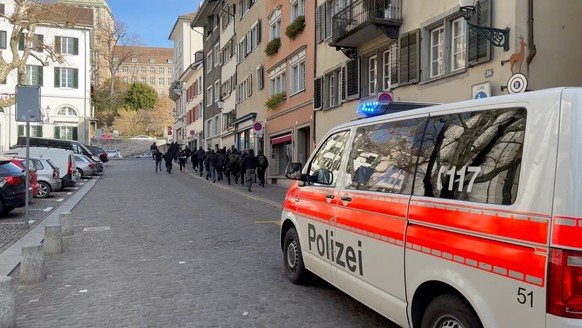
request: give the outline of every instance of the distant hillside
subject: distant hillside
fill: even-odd
[[[124,158],[132,157],[136,155],[141,154],[148,152],[151,145],[152,141],[147,140],[125,139],[105,139],[94,142],[93,145],[101,147],[106,150],[111,149],[118,149]],[[156,142],[157,146],[165,150],[166,140],[159,139]]]

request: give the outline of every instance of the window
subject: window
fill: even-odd
[[[164,80],[166,80],[162,77],[160,77],[159,80],[159,85],[163,86],[164,84]]]
[[[77,140],[78,138],[78,131],[77,127],[59,126],[58,126],[54,128],[54,135],[55,139],[68,140]]]
[[[285,63],[274,69],[269,73],[270,85],[270,97],[274,96],[275,94],[280,93],[286,92],[286,80]]]
[[[174,68],[173,67],[169,67],[168,70],[168,74],[170,75],[174,74]]]
[[[207,89],[206,98],[207,102],[207,106],[208,106],[212,105],[213,101],[213,87],[211,86],[210,85]]]
[[[149,82],[150,85],[153,86],[157,84],[155,83],[156,81],[155,77],[150,77]]]
[[[60,108],[56,114],[56,115],[61,116],[66,116],[77,117],[78,115],[76,111],[71,107],[64,107]]]
[[[277,9],[269,20],[270,30],[270,40],[281,37],[281,10]]]
[[[0,31],[0,49],[6,49],[7,47],[7,32],[5,31]]]
[[[43,130],[42,125],[30,125],[29,136],[32,137],[43,137]],[[18,135],[19,137],[24,136],[26,136],[26,125],[18,125]]]
[[[113,61],[115,62],[119,62],[119,57],[115,56],[114,58],[113,56]]]
[[[467,25],[465,22],[464,18],[460,18],[452,22],[452,32],[451,59],[452,65],[451,70],[453,71],[465,68],[466,52],[466,29]]]
[[[140,70],[142,74],[146,74],[147,70],[147,68],[142,66],[140,69]]]
[[[131,72],[134,73],[136,73],[137,69],[137,67],[136,66],[132,66],[131,68]]]
[[[223,64],[225,64],[230,60],[233,55],[233,49],[232,45],[233,41],[231,40],[227,42],[226,43],[224,47],[221,51],[221,60]]]
[[[252,74],[250,74],[238,85],[237,86],[237,102],[240,103],[244,102],[247,99],[252,95]]]
[[[171,57],[170,59],[167,59],[167,63],[171,64],[175,62],[174,61]]]
[[[2,3],[0,5],[0,15],[5,15],[5,5],[6,4]]]
[[[125,73],[129,72],[128,71],[128,66],[122,66],[122,71]]]
[[[134,63],[138,61],[138,58],[136,57],[132,57],[131,60],[131,62],[135,62]]]
[[[257,48],[261,41],[261,30],[260,25],[261,23],[259,19],[251,28],[250,33],[251,38],[250,43],[251,51]]]
[[[367,70],[368,68],[367,74],[368,72],[368,94],[371,95],[376,93],[377,67],[377,55],[376,57],[375,55],[368,58],[368,63]]]
[[[41,52],[43,51],[44,43],[44,36],[39,34],[34,34],[32,40],[30,49],[34,51]],[[23,51],[25,48],[25,40],[24,36],[21,36],[19,40],[18,49],[18,50]]]
[[[147,80],[146,77],[140,77],[140,83],[145,84],[146,84]]]
[[[292,22],[300,16],[305,16],[305,0],[292,0],[291,3],[291,22]]]
[[[430,117],[420,153],[418,173],[414,194],[438,198],[452,199],[502,205],[511,205],[516,200],[519,181],[526,122],[526,110],[522,108],[509,108]]]
[[[216,80],[214,84],[214,101],[216,102],[221,98],[220,91],[220,80]]]
[[[155,67],[150,67],[149,72],[150,70],[150,74],[155,74]]]
[[[57,37],[59,36],[55,37],[55,47],[61,54],[78,55],[78,49],[79,45],[78,42],[78,38],[66,37]]]
[[[430,78],[434,77],[439,76],[444,74],[444,36],[444,27],[441,26],[430,31]]]
[[[324,41],[332,36],[332,5],[327,1],[322,4],[316,8],[316,42],[318,43]]]
[[[43,86],[43,66],[37,65],[26,65],[25,72],[25,85]]]
[[[136,83],[137,82],[137,78],[134,76],[132,76],[131,79],[131,83]]]
[[[399,64],[398,68],[399,72],[399,84],[402,85],[419,82],[420,66],[419,46],[420,42],[420,30],[417,29],[401,35],[399,39]]]
[[[170,78],[167,79],[167,84],[170,85],[172,84],[172,79]]]
[[[156,62],[155,58],[150,58],[149,61],[151,63],[155,63]]]
[[[298,54],[294,55],[291,59],[290,66],[290,94],[292,95],[305,90],[305,69],[306,71],[305,62],[305,49]]]
[[[220,65],[220,46],[218,43],[214,45],[213,56],[214,65],[215,67]]]
[[[198,92],[196,93],[201,94],[202,94],[203,86],[203,80],[201,75],[198,79]]]
[[[256,1],[257,0],[243,0],[239,1],[240,14],[240,18],[243,18],[252,6]]]
[[[419,141],[422,137],[426,121],[425,117],[407,120],[370,125],[357,128],[346,169],[346,188],[350,189],[381,192],[403,194],[411,194],[416,165],[416,157],[418,153]]]
[[[62,68],[58,67],[55,68],[54,77],[55,81],[54,86],[56,88],[78,88],[78,69],[70,68]]]
[[[163,67],[159,67],[158,69],[158,73],[161,74],[165,74],[165,68]]]
[[[344,151],[345,151],[349,137],[349,131],[343,131],[332,135],[327,139],[325,141],[314,156],[313,159],[309,165],[308,176],[309,184],[333,188],[336,186],[340,173],[341,165]],[[315,183],[314,181],[325,182],[324,184]]]
[[[207,55],[206,66],[206,72],[210,72],[212,70],[213,62],[213,55],[212,51],[209,51]]]
[[[398,43],[396,42],[391,45],[389,49],[382,52],[382,90],[390,90],[394,84],[398,83],[398,64],[397,60],[398,56],[397,52],[398,50]]]
[[[325,89],[323,93],[324,99],[322,103],[322,108],[324,109],[334,107],[340,104],[342,100],[342,96],[343,84],[342,82],[343,78],[343,68],[338,68],[324,75],[323,86],[324,84]],[[319,91],[321,98],[321,91]]]
[[[129,77],[125,76],[123,78],[122,76],[122,80],[124,83],[128,83],[128,78]]]

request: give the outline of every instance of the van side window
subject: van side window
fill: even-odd
[[[438,198],[454,199],[485,203],[507,205],[513,204],[516,200],[520,173],[526,122],[526,111],[523,107],[482,111],[431,117],[428,122],[425,136],[419,158],[418,176],[415,181],[414,194]]]
[[[340,173],[340,168],[343,156],[349,136],[349,131],[343,131],[332,135],[324,142],[313,158],[309,168],[309,184],[313,185],[335,187]],[[325,184],[314,183],[313,181],[325,181]]]
[[[360,127],[356,129],[353,145],[348,160],[346,171],[346,188],[350,189],[402,194],[411,194],[416,164],[416,158],[427,118],[417,118]]]

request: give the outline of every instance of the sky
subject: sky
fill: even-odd
[[[177,20],[178,16],[193,12],[198,8],[200,0],[107,0],[108,5],[112,11],[114,18],[124,23],[127,27],[129,34],[138,36],[143,46],[173,48],[173,42],[168,39],[172,29]]]

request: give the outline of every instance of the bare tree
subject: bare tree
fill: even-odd
[[[92,19],[92,13],[86,9],[74,7],[45,0],[15,0],[13,9],[0,14],[0,18],[6,19],[13,27],[10,35],[8,51],[10,51],[10,55],[5,57],[2,50],[0,50],[0,81],[4,81],[11,72],[16,68],[18,84],[25,84],[25,75],[26,65],[29,58],[35,58],[42,66],[48,66],[50,62],[63,62],[63,58],[59,52],[52,44],[48,44],[36,34],[36,28],[40,25],[58,27],[72,27],[89,23]],[[0,100],[0,106],[10,106],[15,103],[14,95],[6,99]]]

